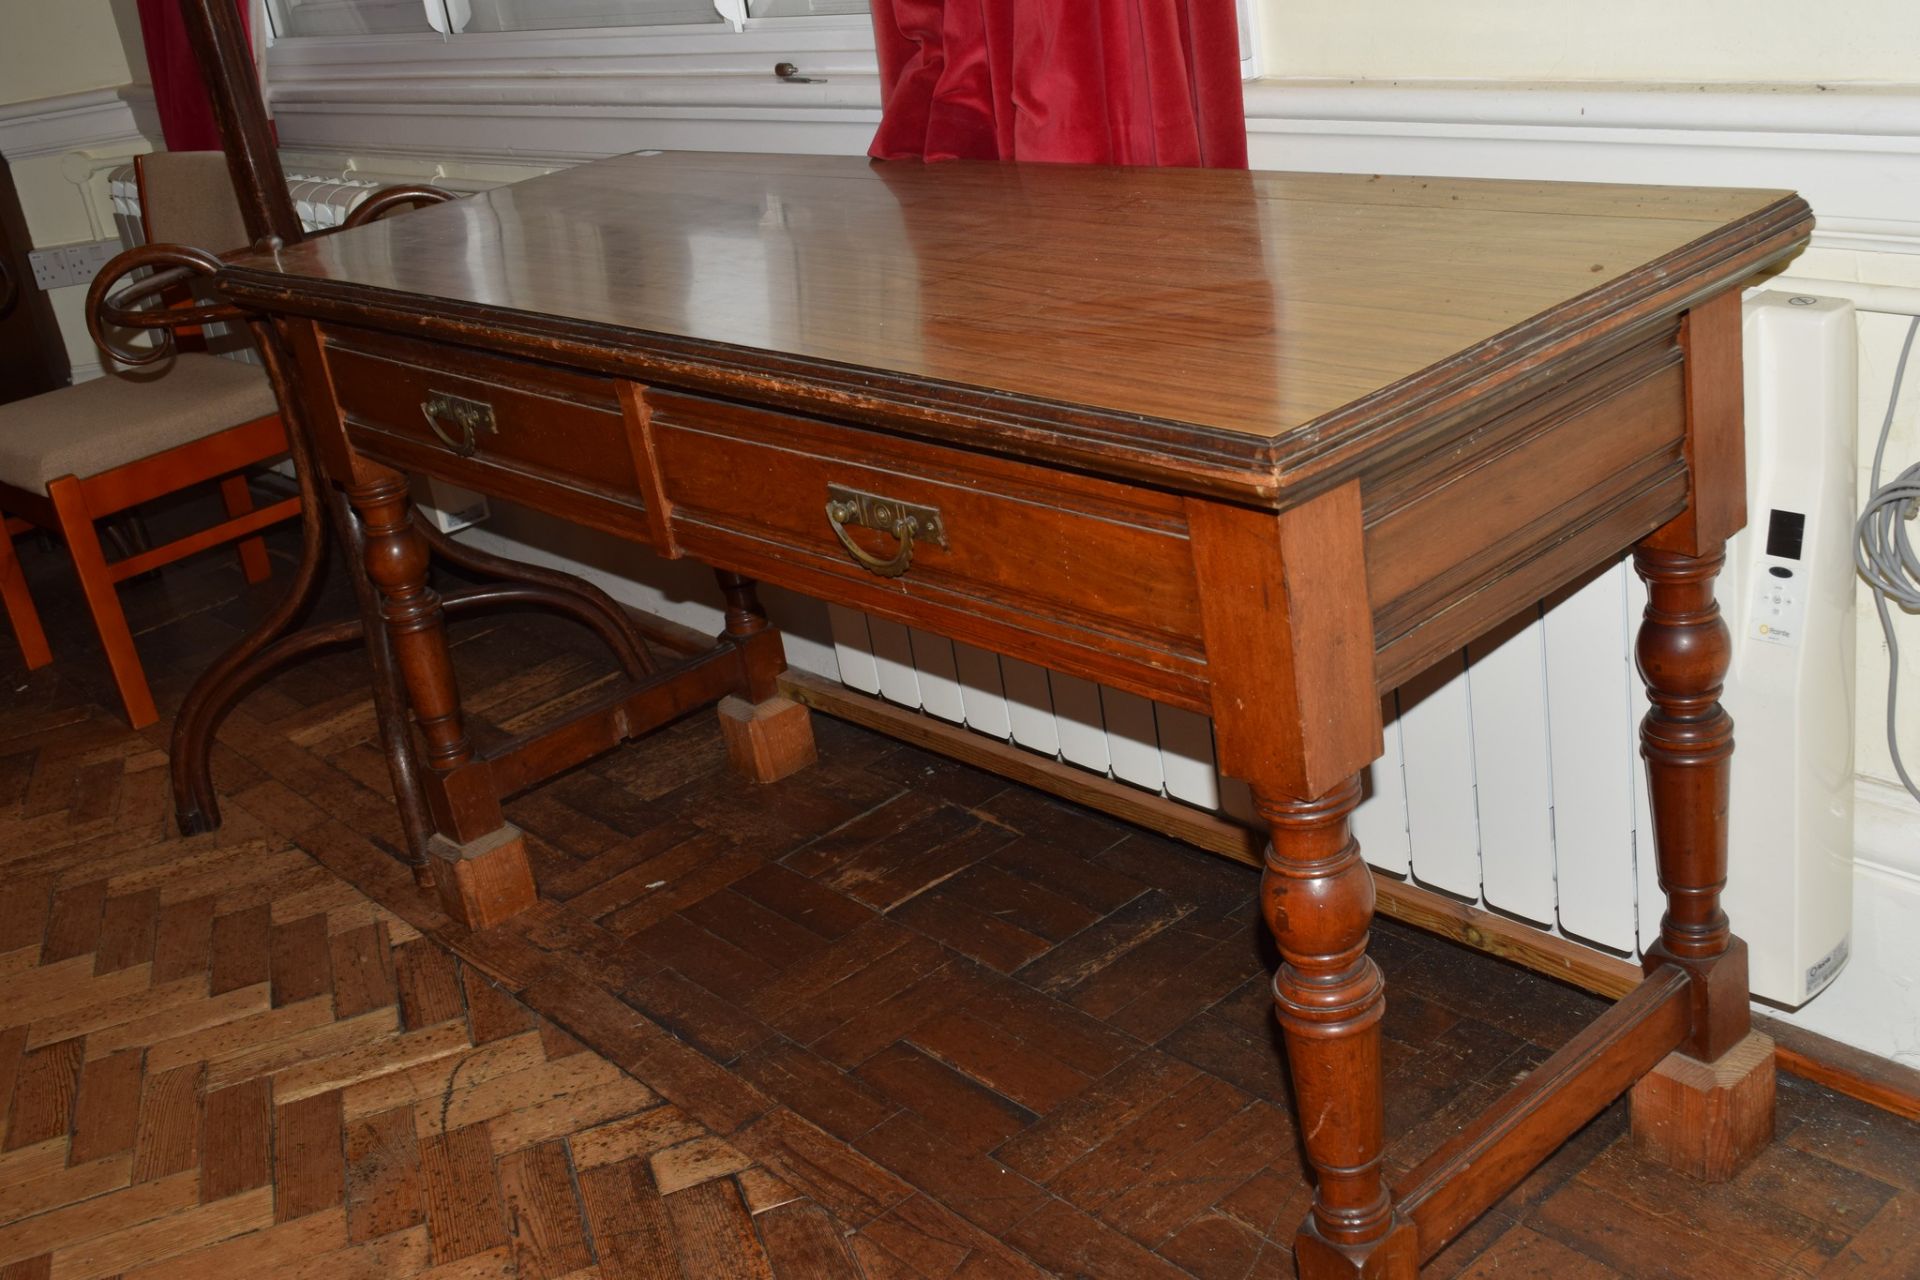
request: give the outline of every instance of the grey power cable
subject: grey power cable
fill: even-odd
[[[1907,610],[1920,611],[1920,562],[1907,527],[1920,513],[1920,461],[1912,464],[1891,482],[1881,485],[1882,466],[1916,333],[1920,331],[1920,315],[1909,324],[1896,369],[1871,471],[1872,493],[1856,525],[1855,560],[1857,569],[1873,590],[1875,604],[1889,652],[1890,663],[1887,706],[1887,739],[1893,766],[1908,792],[1920,801],[1920,790],[1904,766],[1898,740],[1896,716],[1900,657],[1889,605],[1890,601]]]

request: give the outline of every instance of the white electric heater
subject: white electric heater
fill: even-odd
[[[1718,594],[1735,646],[1723,701],[1736,723],[1730,831],[1730,878],[1724,901],[1736,932],[1750,940],[1751,991],[1780,1005],[1799,1006],[1829,984],[1847,959],[1852,918],[1855,577],[1851,552],[1855,514],[1855,420],[1857,412],[1857,342],[1854,306],[1844,301],[1766,291],[1748,299],[1745,310],[1748,527],[1730,543]]]

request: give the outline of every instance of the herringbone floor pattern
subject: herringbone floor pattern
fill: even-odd
[[[475,935],[453,926],[390,855],[399,842],[358,655],[345,653],[292,670],[254,692],[229,723],[216,761],[227,825],[189,841],[170,834],[161,729],[135,736],[118,722],[83,623],[56,605],[69,586],[53,548],[23,548],[62,663],[30,677],[0,653],[0,1059],[0,1278],[135,1276],[753,1277],[965,1280],[1056,1275],[1114,1280],[1225,1280],[1282,1274],[1307,1194],[1272,1029],[1251,873],[839,723],[817,720],[822,763],[774,787],[746,788],[726,772],[712,718],[699,715],[515,799],[509,813],[529,834],[544,902],[521,918]],[[1604,1114],[1432,1264],[1431,1277],[1920,1277],[1920,1129],[1786,1077],[1777,1144],[1730,1186],[1703,1189],[1632,1154],[1620,1106]],[[1390,1161],[1404,1168],[1592,1017],[1591,998],[1386,923],[1374,948],[1389,976]],[[456,657],[477,737],[508,734],[584,696],[608,671],[592,644],[562,624],[517,616],[456,627]],[[130,586],[130,603],[162,709],[259,604],[223,556]]]
[[[182,842],[164,830],[164,757],[103,717],[92,716],[21,739],[5,732],[0,837],[6,887],[0,898],[0,1098],[9,1098],[0,1160],[0,1278],[86,1280],[96,1277],[558,1277],[767,1274],[774,1258],[801,1264],[815,1247],[839,1248],[821,1211],[642,1084],[499,991],[482,976],[280,840],[243,806],[218,834]]]

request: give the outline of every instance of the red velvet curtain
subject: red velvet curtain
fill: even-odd
[[[167,150],[173,151],[222,150],[223,142],[198,65],[186,35],[180,9],[180,0],[138,0],[138,10],[149,69]],[[236,0],[244,30],[251,34],[248,0]]]
[[[871,0],[883,87],[884,117],[868,154],[878,159],[1007,159],[1136,165],[1246,167],[1246,141],[1234,0]]]

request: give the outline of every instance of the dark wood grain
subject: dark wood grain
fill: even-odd
[[[276,1192],[275,1219],[284,1222],[342,1205],[345,1199],[346,1175],[343,1141],[343,1104],[340,1090],[329,1090],[277,1107],[273,1152]]]
[[[580,1177],[581,1194],[600,1260],[601,1274],[609,1280],[669,1280],[681,1273],[677,1260],[672,1255],[666,1210],[643,1161],[635,1159],[594,1169]]]
[[[493,1152],[488,1143],[488,1125],[479,1123],[420,1138],[420,1186],[426,1206],[426,1225],[434,1237],[434,1263],[448,1263],[507,1243],[507,1210],[501,1201],[501,1190],[493,1178]]]
[[[328,940],[331,962],[333,994],[336,1016],[346,1018],[393,1004],[397,998],[390,946],[384,921],[334,934]]]
[[[132,1149],[135,1141],[142,1080],[141,1054],[138,1050],[126,1050],[86,1063],[81,1076],[69,1156],[70,1163],[78,1164]]]
[[[289,197],[276,143],[248,53],[252,46],[237,12],[217,0],[189,0],[181,6],[184,27],[197,62],[201,67],[210,102],[225,139],[228,165],[250,237],[257,241],[275,237],[285,242],[299,241],[303,233],[299,217]]]
[[[270,907],[262,905],[214,917],[211,926],[210,990],[215,994],[269,981],[271,973],[271,946],[272,928]]]
[[[1460,409],[1496,384],[1551,367],[1558,352],[1677,312],[1792,249],[1810,225],[1804,203],[1782,193],[1185,170],[890,165],[845,158],[665,153],[607,160],[240,263],[224,287],[253,303],[350,319],[383,312],[388,326],[449,338],[484,319],[502,344],[663,385],[736,394],[751,383],[752,399],[892,424],[974,446],[1084,463],[1270,501],[1281,488],[1334,483],[1407,440],[1458,429]],[[742,276],[736,266],[747,246],[787,265],[776,275]],[[771,229],[761,214],[770,201],[810,210]]]
[[[201,1107],[204,1067],[197,1063],[147,1075],[139,1107],[134,1154],[133,1179],[137,1183],[155,1180],[192,1168],[198,1161],[202,1137]]]
[[[4,1151],[14,1151],[66,1133],[73,1122],[74,1108],[80,1085],[84,1044],[80,1039],[68,1039],[26,1053],[15,1080]]]
[[[621,1041],[620,1060],[671,1076],[666,1095],[703,1118],[763,1103],[738,1096],[710,1111],[711,1075],[621,1014],[633,1007],[721,1063],[760,1054],[780,1035],[820,1044],[935,973],[942,948],[967,957],[972,991],[911,1028],[913,1048],[1032,1112],[1051,1110],[1127,1059],[1126,1032],[1086,1026],[1029,1059],[1014,1048],[1060,1014],[1008,978],[1097,920],[1082,903],[985,862],[1008,838],[919,804],[885,804],[794,855],[792,866],[885,915],[807,952],[796,968],[679,912],[754,871],[739,835],[694,867],[687,842],[568,899],[590,922],[535,904],[532,858],[502,799],[723,693],[767,708],[785,657],[754,592],[760,578],[1212,715],[1222,770],[1247,782],[1271,835],[1260,908],[1282,958],[1273,993],[1290,1063],[1299,1139],[1319,1185],[1293,1251],[1307,1280],[1405,1276],[1594,1110],[1596,1084],[1636,1077],[1659,1034],[1596,1029],[1485,1128],[1485,1159],[1444,1161],[1426,1200],[1449,1206],[1424,1238],[1387,1188],[1384,982],[1367,952],[1375,886],[1347,827],[1362,769],[1381,749],[1380,691],[1635,541],[1653,601],[1639,651],[1655,706],[1645,731],[1670,916],[1651,962],[1690,1010],[1689,1051],[1718,1059],[1744,1030],[1743,952],[1714,903],[1724,871],[1726,751],[1710,593],[1718,540],[1738,524],[1737,283],[1805,241],[1806,206],[1787,195],[1335,177],[958,166],[943,171],[821,158],[629,156],[240,262],[221,286],[247,305],[315,322],[295,344],[321,459],[357,512],[355,570],[366,627],[382,626],[418,730],[440,901],[454,923],[489,938],[478,965],[578,1033]],[[489,747],[470,733],[425,542],[411,527],[403,470],[422,470],[715,567],[727,607],[719,649],[572,700],[564,716]],[[903,1054],[865,1080],[904,1107],[853,1141],[994,1233],[1050,1217],[1067,1239],[1088,1234],[1074,1213],[1032,1203],[969,1135],[992,1120]],[[1117,992],[1074,988],[1130,951],[1194,938],[1220,972],[1183,974],[1173,989],[1206,991],[1243,973],[1211,913],[1170,884],[1161,900],[1036,973],[1039,990],[1107,1009]],[[1158,1230],[1160,1209],[1107,1194],[1129,1166],[1100,1162],[1068,1178],[1070,1198],[1138,1237]],[[813,757],[803,708],[784,706],[796,734],[779,765],[736,743],[747,775],[770,784]],[[1260,1098],[1256,1045],[1204,1039],[1192,1051]],[[751,801],[728,796],[711,829],[767,838]],[[1772,1094],[1715,1083],[1713,1095],[1754,1099],[1731,1130],[1759,1134]],[[1248,1127],[1234,1158],[1283,1135],[1237,1112],[1193,1123]],[[455,438],[428,402],[448,390],[474,403]],[[1168,1153],[1191,1186],[1228,1154]],[[865,491],[856,519],[828,499],[836,486]],[[1102,1266],[1135,1270],[1133,1255],[1101,1243]],[[613,1005],[596,975],[630,969]],[[780,266],[743,275],[731,265],[756,253]],[[1157,1005],[1127,1025],[1177,1022]],[[1727,1146],[1711,1104],[1704,1140]],[[765,1267],[746,1252],[710,1267]]]
[[[205,1131],[202,1144],[200,1188],[202,1203],[209,1203],[271,1182],[272,1085],[268,1078],[258,1077],[207,1093],[204,1105]]]
[[[1422,1258],[1430,1258],[1534,1168],[1551,1151],[1620,1095],[1634,1078],[1646,1072],[1678,1045],[1688,1028],[1687,981],[1680,971],[1668,968],[1641,985],[1488,1110],[1476,1124],[1440,1147],[1394,1189],[1400,1208],[1416,1225]],[[1620,1044],[1621,1052],[1599,1052],[1599,1045]]]
[[[584,377],[551,367],[457,352],[339,328],[327,330],[329,365],[340,411],[347,416],[352,438],[363,451],[405,465],[431,455],[483,488],[519,480],[553,489],[587,522],[630,537],[643,537],[648,528],[620,406],[611,380]],[[474,456],[450,461],[420,407],[436,391],[487,404],[493,411],[493,430],[478,432]]]
[[[1691,478],[1690,501],[1687,511],[1647,541],[1650,547],[1702,555],[1715,551],[1746,523],[1744,412],[1744,380],[1737,375],[1742,359],[1742,310],[1735,293],[1725,294],[1689,311],[1682,333],[1688,361],[1686,454]]]
[[[369,1240],[426,1221],[426,1205],[420,1144],[411,1107],[400,1107],[347,1123],[344,1150],[348,1234],[353,1240]]]
[[[513,1153],[500,1162],[500,1184],[509,1224],[510,1247],[518,1275],[533,1280],[558,1280],[593,1264],[580,1207],[575,1199],[565,1146],[556,1140]]]

